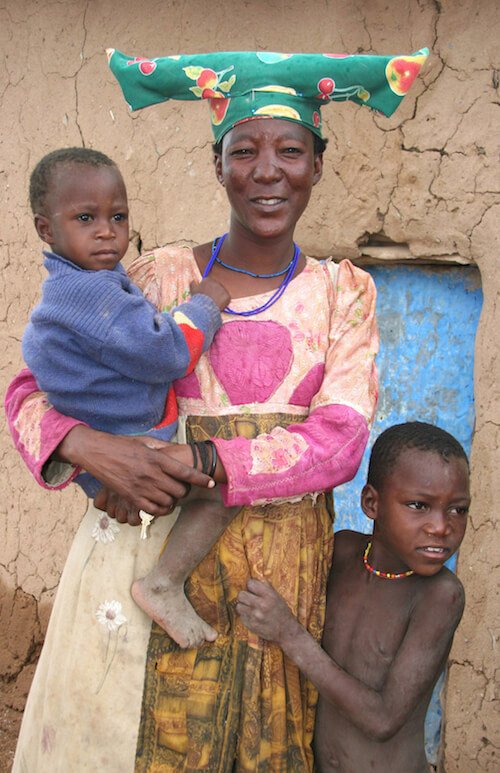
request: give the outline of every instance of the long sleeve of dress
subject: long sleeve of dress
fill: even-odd
[[[261,504],[277,498],[291,498],[329,489],[352,479],[358,469],[367,441],[377,399],[377,377],[375,358],[378,348],[378,335],[375,317],[376,290],[371,276],[346,260],[337,267],[330,263],[333,277],[329,339],[323,381],[311,404],[308,417],[304,422],[276,428],[270,433],[251,439],[240,437],[230,440],[214,439],[229,480],[222,494],[227,505]]]
[[[53,463],[52,475],[48,476],[43,475],[44,468],[57,447],[67,434],[73,427],[84,423],[59,413],[48,402],[45,393],[41,392],[32,373],[27,369],[23,369],[12,381],[5,395],[5,410],[9,427],[14,444],[36,481],[43,487],[49,489],[62,489],[74,479],[80,470],[70,465]]]

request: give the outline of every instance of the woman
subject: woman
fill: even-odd
[[[26,371],[13,383],[6,402],[16,445],[41,484],[61,488],[77,473],[66,465],[81,465],[109,487],[100,500],[124,525],[119,527],[91,505],[76,536],[66,565],[26,711],[14,771],[101,770],[114,771],[312,771],[311,744],[316,693],[278,649],[248,632],[234,613],[235,599],[249,577],[268,578],[308,630],[319,640],[323,626],[325,585],[332,549],[331,499],[324,492],[354,476],[365,446],[376,399],[375,291],[370,276],[346,261],[319,263],[304,256],[292,241],[295,227],[322,172],[322,145],[316,120],[306,106],[290,113],[290,86],[283,84],[284,103],[275,89],[259,106],[226,105],[226,125],[216,131],[215,172],[228,197],[231,210],[228,236],[195,248],[164,248],[138,259],[129,270],[132,278],[159,308],[172,305],[187,289],[191,280],[209,272],[227,287],[233,300],[209,354],[203,356],[195,372],[176,384],[181,427],[187,440],[213,438],[219,455],[215,476],[226,504],[244,507],[190,578],[186,590],[197,612],[220,633],[217,640],[196,650],[181,650],[133,604],[128,591],[133,578],[145,573],[155,561],[172,519],[157,518],[147,541],[137,539],[137,507],[161,515],[186,491],[186,482],[203,483],[192,468],[191,448],[184,443],[159,449],[140,439],[106,436],[54,412]],[[221,127],[220,112],[213,110],[213,127]],[[280,103],[287,120],[275,118]],[[149,60],[127,58],[128,66]]]

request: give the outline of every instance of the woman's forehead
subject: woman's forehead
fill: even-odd
[[[309,141],[313,141],[312,133],[306,128],[298,123],[282,119],[268,117],[245,119],[237,124],[224,136],[223,141],[232,141],[250,139],[254,140],[263,138],[282,139],[299,139],[305,142]]]

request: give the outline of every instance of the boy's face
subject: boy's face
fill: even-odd
[[[115,166],[89,166],[79,163],[57,165],[53,173],[43,212],[35,215],[35,225],[40,238],[49,245],[52,251],[87,270],[113,269],[123,257],[127,249],[129,236],[127,195],[122,177]]]
[[[362,506],[366,515],[375,520],[374,533],[377,537],[378,557],[388,563],[377,567],[385,571],[403,571],[409,568],[422,575],[432,575],[437,573],[460,545],[464,536],[470,502],[468,465],[464,459],[450,456],[447,461],[437,452],[406,448],[400,455],[392,471],[388,474],[379,490],[370,485],[363,487]]]

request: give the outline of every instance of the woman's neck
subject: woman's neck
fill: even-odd
[[[251,234],[240,234],[236,229],[231,229],[222,246],[219,256],[222,261],[234,268],[247,270],[259,275],[279,272],[289,264],[294,254],[294,246],[292,234],[278,237],[264,238]]]
[[[224,265],[218,262],[213,264],[210,275],[226,287],[232,298],[250,297],[271,291],[279,287],[283,279],[283,274],[277,273],[289,265],[294,253],[294,246],[292,236],[276,238],[263,238],[250,234],[243,237],[232,229],[228,234],[218,255]],[[194,248],[194,255],[201,273],[203,274],[211,255],[213,245],[207,244]],[[305,258],[301,254],[294,276],[298,275],[305,266]],[[239,272],[243,269],[259,276],[255,277]],[[271,277],[261,277],[262,274],[278,274]]]

